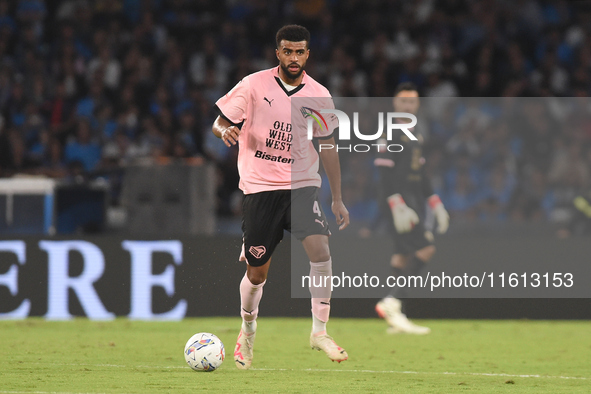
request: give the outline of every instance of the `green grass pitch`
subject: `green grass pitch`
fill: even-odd
[[[418,322],[432,327],[432,333],[426,336],[387,335],[384,321],[376,319],[330,319],[329,332],[349,352],[349,360],[340,364],[331,362],[324,354],[310,349],[308,343],[311,319],[295,318],[262,318],[259,322],[252,370],[240,371],[235,368],[232,353],[240,322],[239,318],[208,318],[186,319],[180,322],[141,322],[119,319],[109,322],[95,322],[81,319],[65,322],[50,322],[35,318],[19,321],[0,321],[0,393],[146,393],[247,392],[251,393],[290,392],[363,392],[438,393],[461,392],[504,393],[554,393],[591,392],[591,322],[543,321],[465,321],[435,320]],[[200,331],[211,332],[219,336],[226,346],[226,359],[219,370],[209,373],[194,372],[184,363],[183,348],[189,337]]]

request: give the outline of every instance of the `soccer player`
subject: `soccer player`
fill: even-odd
[[[395,277],[401,276],[418,275],[435,253],[432,233],[425,228],[424,221],[426,204],[432,210],[437,221],[439,233],[446,233],[449,223],[449,216],[438,195],[434,194],[423,168],[424,160],[421,147],[424,138],[413,127],[409,129],[418,140],[412,140],[401,132],[398,141],[391,141],[403,146],[402,152],[392,153],[383,150],[377,154],[374,164],[379,168],[381,195],[381,199],[384,207],[391,212],[393,228],[391,227],[394,244],[394,254],[390,257]],[[390,326],[387,332],[394,333],[426,334],[430,332],[429,328],[416,325],[409,320],[403,312],[402,299],[405,295],[404,288],[394,287],[390,295],[379,301],[376,306],[376,311],[380,317],[384,318]],[[411,83],[402,83],[396,88],[393,100],[394,111],[416,114],[420,105],[417,87]],[[403,123],[411,122],[409,118],[400,118],[396,122]],[[386,144],[385,140],[379,142]]]
[[[215,104],[220,114],[215,121],[212,130],[228,147],[239,143],[238,168],[240,176],[239,188],[245,193],[243,204],[243,242],[240,260],[246,262],[246,273],[240,284],[242,326],[235,346],[234,359],[239,370],[251,368],[257,324],[258,309],[274,249],[282,239],[284,229],[289,231],[301,242],[310,260],[310,278],[333,274],[328,238],[330,234],[328,223],[319,203],[317,193],[322,181],[318,173],[319,156],[307,136],[307,129],[292,127],[292,97],[324,98],[335,108],[328,90],[304,72],[309,53],[310,32],[305,28],[297,25],[286,25],[276,33],[276,54],[279,66],[248,75]],[[311,297],[313,323],[310,344],[312,348],[324,351],[331,360],[341,362],[348,358],[346,351],[335,343],[326,331],[330,308],[330,290],[318,293],[311,290]],[[335,150],[323,150],[320,154],[332,192],[332,211],[341,230],[349,225],[349,215],[341,196],[341,178],[338,154]],[[331,127],[313,129],[315,137],[335,146],[332,134],[336,126],[336,117],[327,117]],[[293,116],[306,116],[303,107]]]

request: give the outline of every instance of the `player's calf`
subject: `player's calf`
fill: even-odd
[[[249,369],[252,363],[254,342],[256,334],[256,319],[258,315],[258,308],[263,292],[263,287],[266,281],[254,285],[250,280],[246,273],[240,284],[241,308],[241,314],[243,321],[242,326],[237,341],[234,353],[234,358],[236,365],[239,369]]]

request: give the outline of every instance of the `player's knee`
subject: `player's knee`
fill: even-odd
[[[259,267],[247,266],[247,276],[249,280],[253,285],[257,285],[263,283],[267,279],[268,267],[268,262],[264,265]]]
[[[406,256],[398,254],[396,254],[391,256],[391,266],[395,268],[401,269],[405,268],[407,264],[407,260]]]
[[[267,276],[266,272],[262,272],[252,270],[247,272],[247,276],[249,280],[253,285],[257,285],[264,282],[266,280]]]
[[[329,248],[327,247],[325,248],[318,248],[314,250],[311,252],[309,257],[311,262],[317,263],[320,262],[325,262],[331,259],[330,252]]]
[[[436,251],[436,249],[434,245],[430,245],[416,252],[416,256],[420,259],[426,262],[430,260],[432,258]]]
[[[331,259],[330,252],[328,249],[318,250],[310,256],[310,261],[315,263],[320,262],[325,262]]]
[[[327,261],[331,258],[330,254],[330,250],[328,242],[328,237],[324,236],[317,236],[319,237],[312,236],[314,237],[309,237],[304,240],[304,247],[306,251],[311,262],[323,262]]]

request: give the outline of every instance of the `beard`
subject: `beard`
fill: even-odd
[[[294,80],[300,77],[304,70],[305,66],[305,64],[301,66],[297,72],[296,73],[292,73],[289,69],[289,65],[287,66],[283,65],[285,64],[280,64],[280,66],[283,71],[287,77],[293,80]]]

